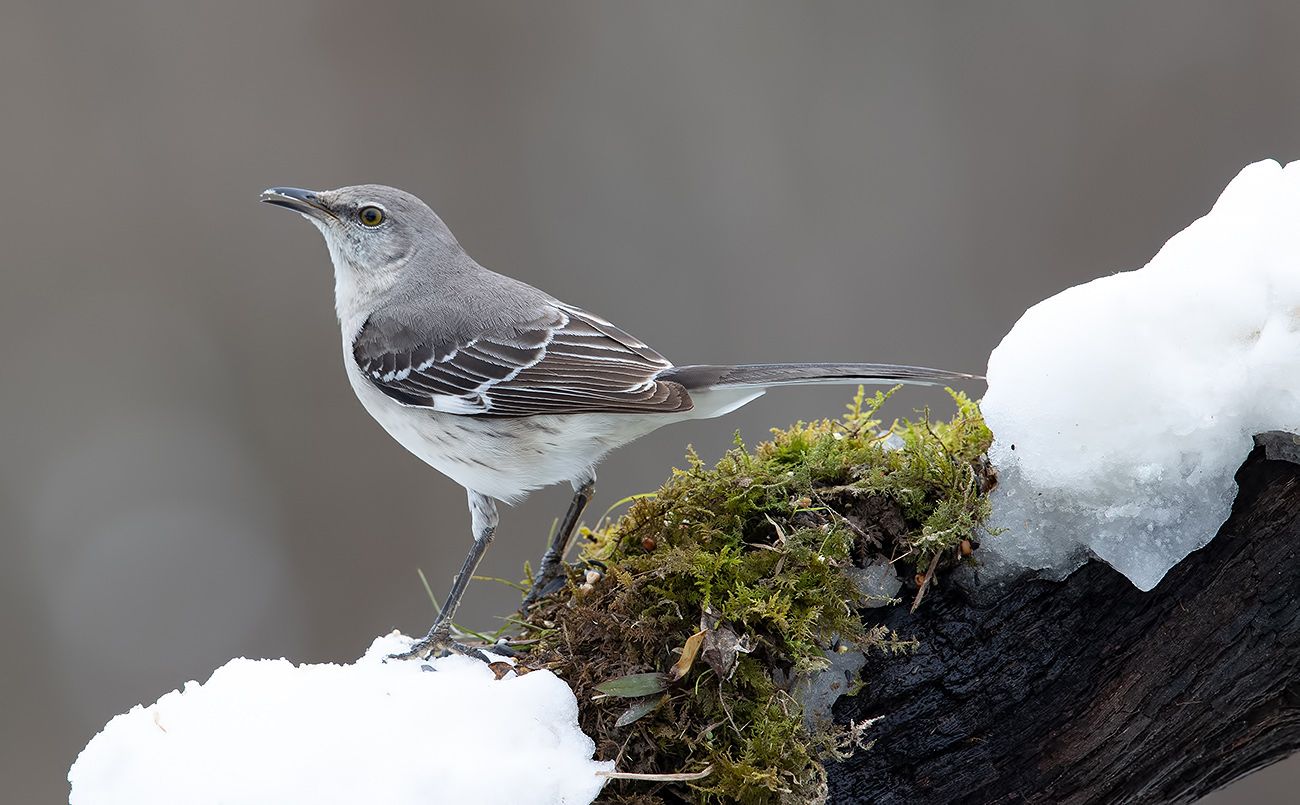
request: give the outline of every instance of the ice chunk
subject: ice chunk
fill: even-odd
[[[492,670],[478,660],[454,656],[430,662],[382,662],[386,655],[409,647],[409,639],[394,635],[377,640],[365,657],[353,665],[296,665],[284,660],[233,660],[214,672],[206,683],[191,682],[147,707],[138,706],[114,719],[85,747],[70,771],[71,805],[151,805],[155,803],[374,803],[422,805],[435,802],[518,803],[587,803],[595,799],[612,764],[592,761],[594,743],[578,729],[576,700],[566,684],[546,670],[497,680]]]
[[[827,663],[826,668],[801,675],[792,692],[803,708],[803,722],[811,730],[829,725],[833,717],[833,706],[839,698],[851,691],[860,679],[861,671],[866,663],[866,656],[855,644],[844,643],[838,649],[823,652]]]
[[[996,437],[990,456],[1000,475],[991,527],[1007,529],[981,546],[1011,563],[1067,574],[1091,552],[1111,564],[1141,589],[1149,590],[1184,556],[1208,542],[1228,515],[1236,490],[1233,474],[1250,451],[1252,434],[1270,430],[1300,431],[1300,163],[1266,161],[1247,166],[1228,186],[1210,212],[1173,237],[1143,269],[1102,278],[1064,291],[1030,308],[990,356],[982,410]]]
[[[859,605],[870,608],[885,606],[897,597],[902,585],[895,569],[888,561],[879,560],[863,568],[851,567],[844,570],[854,583],[860,597],[858,601]]]

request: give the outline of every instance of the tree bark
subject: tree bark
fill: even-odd
[[[1061,582],[1027,578],[996,588],[980,584],[976,573],[928,590],[915,614],[906,605],[873,611],[867,616],[920,644],[910,657],[869,658],[862,692],[839,700],[834,711],[839,723],[885,716],[865,731],[873,746],[829,767],[831,802],[906,803],[1128,803],[1189,802],[1293,752],[1300,742],[1300,438],[1272,432],[1256,438],[1256,447],[1236,475],[1240,490],[1231,516],[1210,544],[1180,562],[1152,592],[1143,593],[1105,564],[1092,560]]]

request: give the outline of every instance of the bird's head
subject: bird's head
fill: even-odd
[[[336,301],[341,320],[350,313],[371,307],[394,290],[438,280],[432,274],[453,269],[462,263],[464,253],[442,220],[420,199],[401,190],[383,185],[356,185],[321,192],[289,187],[273,187],[263,192],[260,200],[295,211],[313,223],[323,234],[336,270]]]
[[[434,251],[456,246],[456,241],[445,225],[431,209],[417,197],[398,189],[381,185],[358,185],[323,191],[314,191],[288,187],[274,187],[262,192],[261,201],[290,209],[301,214],[321,230],[335,259],[343,258],[352,269],[361,272],[374,272],[403,264],[424,251]]]

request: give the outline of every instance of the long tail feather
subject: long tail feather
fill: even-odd
[[[707,365],[696,365],[673,367],[660,374],[658,379],[676,382],[690,390],[730,388],[763,388],[786,385],[843,383],[892,384],[896,383],[930,385],[942,383],[984,379],[979,375],[922,367],[885,364],[855,363],[785,363],[729,366]]]

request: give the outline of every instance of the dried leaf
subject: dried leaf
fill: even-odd
[[[740,654],[748,653],[754,649],[748,637],[739,634],[727,624],[721,622],[714,611],[706,609],[700,622],[706,631],[703,641],[701,656],[720,679],[730,679],[735,670]]]
[[[615,721],[614,728],[620,728],[626,726],[642,718],[660,707],[666,699],[662,696],[651,696],[634,701]]]
[[[508,662],[504,661],[496,661],[488,664],[489,669],[491,669],[497,680],[501,680],[507,674],[516,669]]]
[[[634,698],[651,695],[661,692],[667,688],[670,678],[665,674],[656,672],[627,675],[606,681],[595,686],[596,690],[605,695],[626,698]]]
[[[683,678],[690,670],[700,649],[701,645],[706,634],[706,630],[702,630],[688,637],[682,649],[680,656],[668,673],[671,681],[677,681]]]

